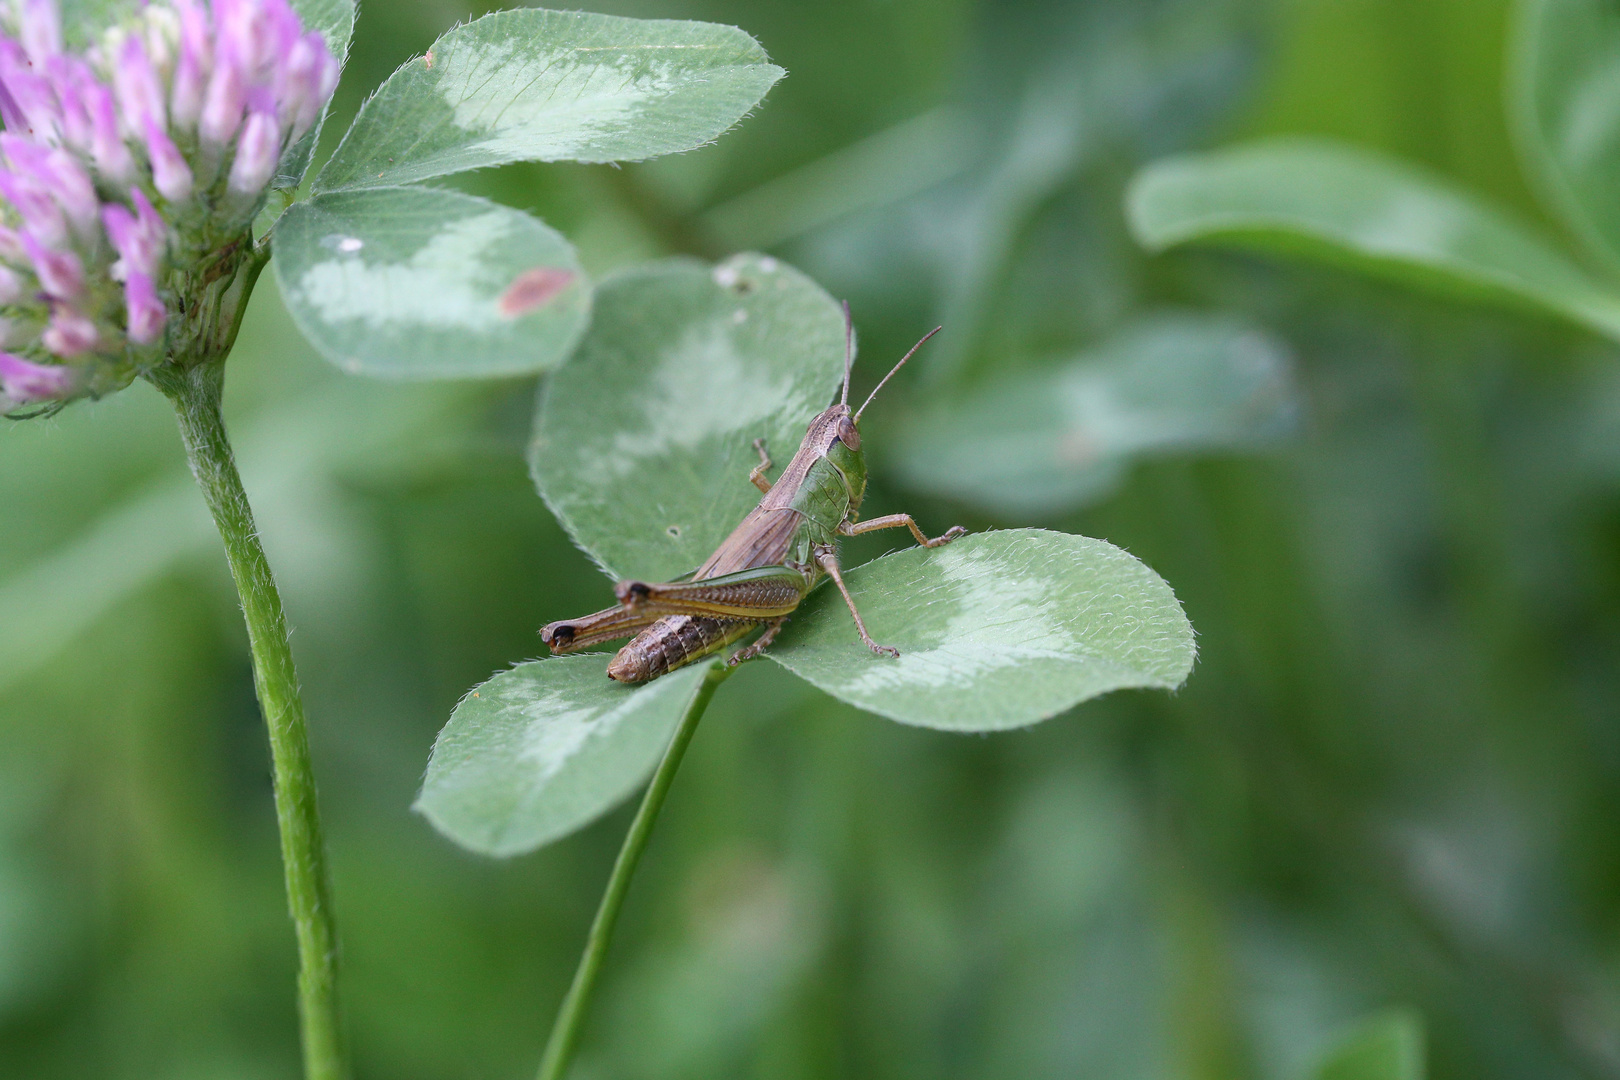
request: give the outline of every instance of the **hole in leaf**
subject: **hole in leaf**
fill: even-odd
[[[757,283],[742,276],[736,267],[732,265],[720,265],[713,270],[713,277],[717,284],[739,295],[745,295],[753,291],[757,287]]]
[[[677,525],[671,525],[667,527],[666,532],[671,538],[679,539],[682,534],[681,528]]]

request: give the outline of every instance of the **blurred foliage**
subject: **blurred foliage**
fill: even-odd
[[[1248,256],[1191,251],[1148,259],[1128,239],[1123,185],[1144,159],[1248,136],[1331,135],[1417,162],[1557,233],[1515,166],[1501,106],[1507,6],[1502,0],[1092,0],[1085,2],[614,0],[601,10],[741,24],[791,73],[743,128],[703,151],[629,168],[517,165],[456,180],[459,187],[536,213],[575,240],[592,275],[658,255],[767,247],[853,302],[866,356],[897,356],[935,319],[948,333],[880,398],[862,426],[875,476],[868,512],[914,511],[928,530],[1001,521],[967,493],[911,490],[893,448],[916,416],[993,399],[1003,379],[1039,380],[1161,310],[1226,314],[1292,354],[1298,430],[1258,452],[1156,449],[1104,501],[1023,518],[1117,542],[1164,574],[1200,631],[1200,664],[1180,695],[1115,694],[1030,731],[979,739],[899,727],[836,703],[770,664],[739,671],[700,729],[630,898],[578,1077],[1308,1077],[1359,1016],[1397,1005],[1423,1016],[1432,1077],[1567,1078],[1620,1076],[1620,450],[1620,372],[1614,346],[1560,325]],[[0,1074],[19,1077],[282,1078],[296,1075],[291,937],[284,913],[266,761],[238,614],[163,402],[143,389],[0,433],[0,983]],[[599,606],[603,580],[541,505],[523,465],[534,383],[404,386],[345,379],[314,358],[266,285],[232,363],[232,414],[247,478],[296,629],[345,939],[345,999],[361,1078],[513,1077],[530,1072],[628,815],[623,811],[531,857],[495,863],[458,852],[410,810],[434,734],[466,688],[539,648],[541,622]],[[331,135],[380,79],[470,11],[457,0],[399,0],[363,7]],[[852,564],[902,542],[879,536],[851,543]]]
[[[1311,140],[1287,140],[1164,159],[1149,166],[1131,185],[1126,201],[1133,231],[1149,249],[1162,250],[1185,241],[1204,240],[1319,260],[1439,293],[1554,313],[1605,336],[1620,337],[1620,297],[1543,239],[1469,194],[1393,160],[1342,144]]]
[[[963,399],[915,410],[893,443],[894,468],[908,486],[945,496],[963,498],[1012,519],[1044,519],[1108,495],[1120,484],[1132,459],[1149,452],[1187,452],[1188,448],[1261,443],[1290,433],[1296,418],[1287,353],[1271,337],[1235,319],[1160,313],[1132,322],[1071,362],[993,377]]]
[[[1314,1075],[1316,1080],[1423,1080],[1425,1073],[1423,1061],[1423,1039],[1421,1022],[1406,1010],[1389,1010],[1364,1022],[1332,1048]]]

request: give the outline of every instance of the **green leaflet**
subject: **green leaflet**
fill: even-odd
[[[355,18],[355,0],[290,0],[291,5],[307,29],[318,31],[324,36],[333,54],[341,61],[345,58],[353,30]]]
[[[612,576],[668,580],[697,568],[760,499],[747,474],[758,461],[751,441],[763,436],[780,466],[796,451],[811,418],[828,405],[843,376],[844,320],[836,303],[810,279],[768,257],[740,256],[715,267],[678,259],[611,276],[598,287],[591,326],[571,361],[548,381],[538,408],[530,461],[536,485],[576,542]]]
[[[524,853],[577,830],[613,808],[645,781],[662,754],[686,705],[711,664],[694,664],[639,688],[627,687],[605,678],[602,654],[584,654],[529,662],[494,676],[464,698],[437,739],[416,806],[440,831],[471,851],[500,856]]]
[[[1620,338],[1620,299],[1519,223],[1425,173],[1373,153],[1319,141],[1287,141],[1168,159],[1151,165],[1135,178],[1126,200],[1131,225],[1139,240],[1153,251],[1192,241],[1214,241],[1311,256],[1371,273],[1456,294],[1527,306],[1566,318],[1612,338]]]
[[[1422,1080],[1426,1076],[1423,1025],[1420,1017],[1408,1010],[1392,1010],[1369,1019],[1332,1048],[1313,1076],[1315,1080]]]
[[[530,463],[537,485],[574,539],[612,575],[667,580],[695,568],[760,498],[746,477],[755,461],[752,439],[767,437],[780,466],[797,447],[808,422],[834,395],[843,371],[843,317],[817,285],[769,257],[742,256],[714,268],[679,259],[612,276],[599,287],[591,327],[571,361],[548,381],[539,406]],[[846,573],[873,634],[903,650],[899,660],[874,656],[860,643],[838,593],[829,587],[807,599],[768,656],[836,697],[902,722],[962,732],[1026,726],[1111,689],[1180,686],[1195,659],[1192,631],[1168,585],[1134,557],[1101,541],[1037,529],[969,535],[942,549],[910,548]],[[632,691],[604,678],[606,655],[596,653],[526,664],[491,681],[460,705],[438,744],[420,804],[441,830],[475,851],[506,853],[529,849],[576,827],[620,800],[649,771],[661,741],[636,741],[633,752],[617,742],[654,725],[662,741],[686,700],[699,665]]]
[[[697,22],[631,19],[588,13],[522,9],[495,13],[448,31],[422,56],[401,67],[365,105],[313,186],[319,191],[402,184],[451,173],[522,160],[602,162],[638,160],[691,149],[715,139],[748,113],[783,74],[754,39],[737,28]]]
[[[840,594],[829,586],[808,597],[767,656],[839,699],[903,723],[954,731],[991,731],[1030,725],[1108,691],[1131,687],[1176,688],[1186,679],[1196,654],[1192,630],[1168,585],[1140,561],[1104,541],[1044,530],[1007,530],[969,535],[939,549],[907,548],[845,573],[847,583],[874,640],[900,649],[899,659],[876,656],[860,641]]]
[[[1290,429],[1297,407],[1286,349],[1262,330],[1230,317],[1163,314],[1142,318],[1088,352],[1062,364],[1017,372],[984,383],[964,400],[942,403],[909,417],[893,442],[895,468],[911,487],[973,503],[1004,516],[1031,518],[1069,510],[1112,492],[1132,459],[1148,453],[1252,445],[1276,438]]]
[[[298,326],[323,355],[346,371],[393,377],[456,378],[523,374],[553,368],[568,356],[588,320],[591,289],[570,244],[553,229],[526,213],[463,194],[432,188],[391,188],[323,195],[289,208],[275,228],[274,261],[278,284]]]
[[[829,587],[807,601],[769,657],[845,701],[906,723],[959,731],[987,731],[1028,725],[1109,690],[1130,687],[1175,688],[1185,679],[1194,658],[1193,634],[1168,586],[1138,560],[1101,541],[1037,529],[970,535],[941,550],[907,549],[846,574],[872,632],[902,648],[899,660],[875,657],[859,642],[838,594]],[[509,855],[531,850],[585,825],[626,798],[650,773],[710,662],[696,664],[634,689],[604,678],[605,655],[588,653],[526,663],[496,676],[464,698],[437,740],[417,808],[456,843],[485,854]]]
[[[1525,166],[1569,227],[1609,268],[1620,272],[1620,203],[1614,196],[1620,188],[1620,30],[1620,10],[1604,0],[1525,0],[1521,6],[1510,71],[1510,109]]]

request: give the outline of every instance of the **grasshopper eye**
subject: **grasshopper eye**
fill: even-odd
[[[840,419],[837,433],[839,440],[852,450],[858,451],[861,446],[860,436],[853,422],[850,417],[845,416]]]

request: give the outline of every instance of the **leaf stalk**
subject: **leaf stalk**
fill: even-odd
[[[562,1080],[576,1048],[583,1021],[621,909],[635,871],[688,745],[717,688],[734,670],[722,662],[712,662],[709,670],[695,691],[652,778],[621,847],[587,937],[585,948],[571,985],[561,1005],[542,1059],[536,1080]]]

